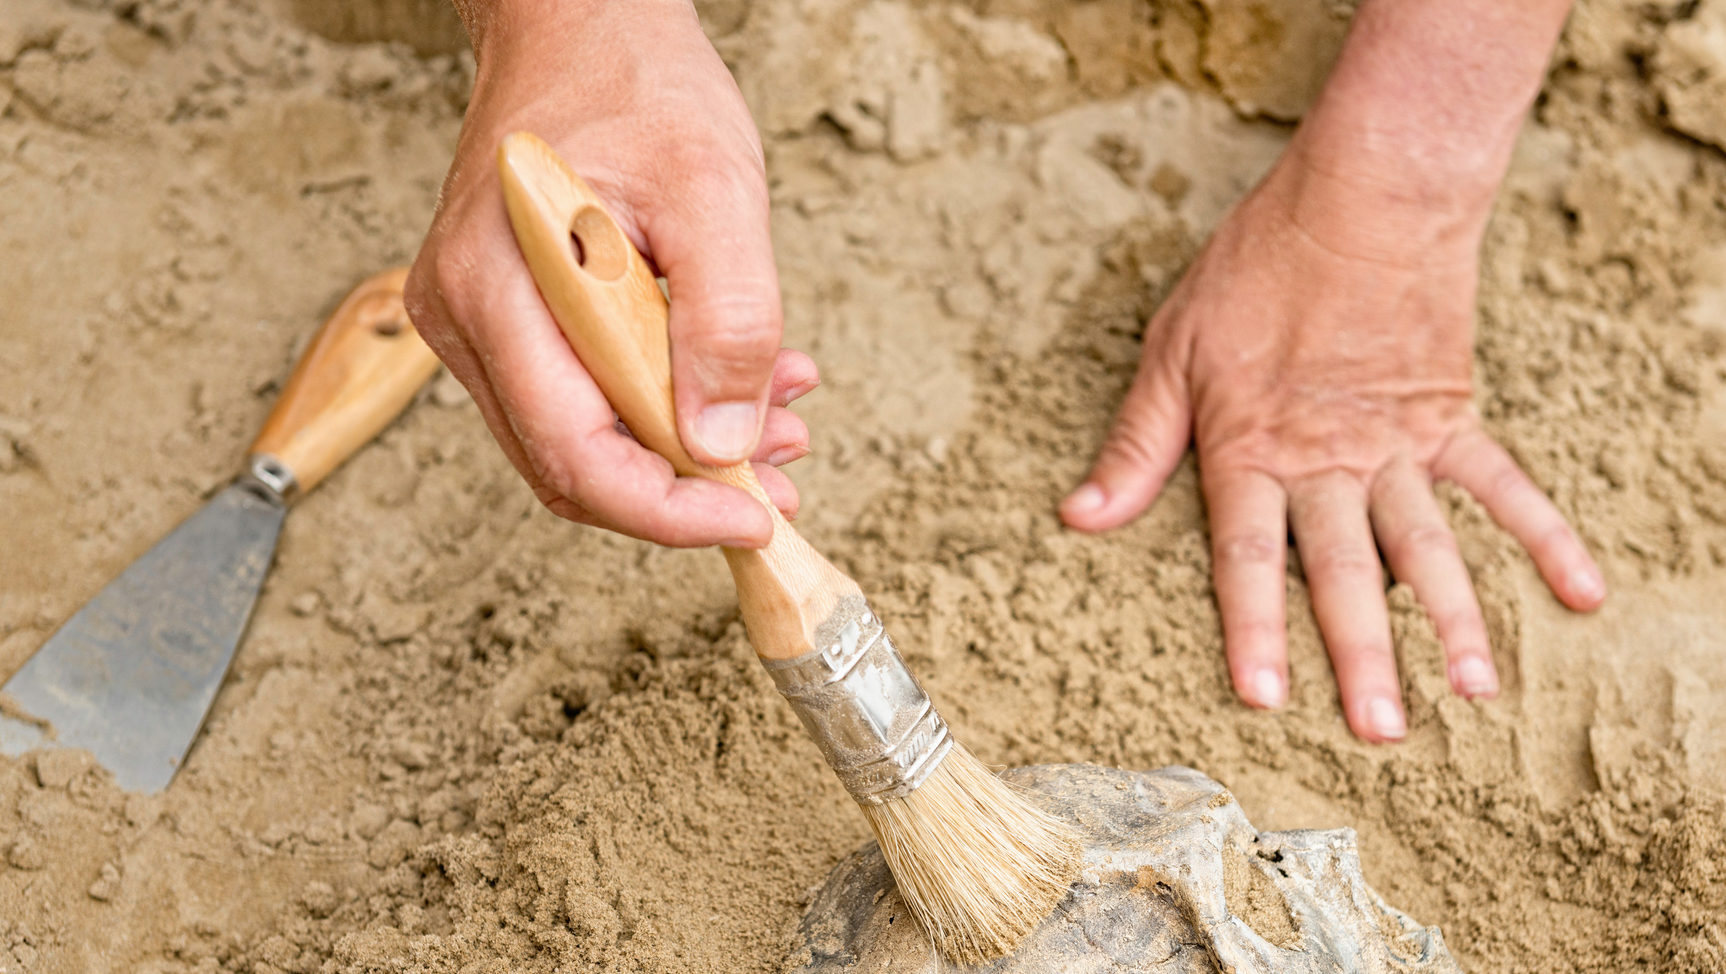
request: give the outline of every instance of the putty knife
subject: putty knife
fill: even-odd
[[[55,633],[0,689],[0,751],[15,755],[38,747],[72,747],[90,750],[124,789],[154,792],[167,786],[196,737],[240,640],[270,564],[287,507],[399,416],[439,363],[411,326],[401,300],[406,268],[372,276],[350,294],[312,340],[252,448],[247,471],[111,582]]]

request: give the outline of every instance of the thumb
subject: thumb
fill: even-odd
[[[1112,429],[1084,483],[1071,492],[1059,507],[1062,519],[1070,526],[1083,531],[1100,531],[1117,527],[1136,517],[1149,506],[1185,453],[1191,434],[1191,409],[1184,379],[1173,369],[1162,367],[1161,360],[1148,355],[1142,362]]]
[[[762,431],[774,365],[781,342],[782,312],[769,232],[765,184],[756,176],[710,181],[703,190],[682,193],[682,206],[656,220],[651,242],[655,262],[666,277],[671,301],[669,324],[675,406],[681,439],[695,460],[724,466],[749,459]]]

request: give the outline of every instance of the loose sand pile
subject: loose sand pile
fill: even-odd
[[[1374,749],[1347,735],[1297,566],[1290,569],[1294,702],[1281,716],[1248,712],[1229,693],[1210,587],[1204,522],[1190,462],[1147,518],[1103,539],[1063,532],[1051,509],[1087,465],[1130,374],[1142,324],[1220,214],[1273,158],[1336,47],[1349,5],[1321,0],[982,0],[966,5],[830,0],[715,0],[702,11],[765,129],[790,338],[821,362],[827,382],[807,408],[817,452],[798,468],[806,534],[861,580],[960,735],[990,761],[1194,766],[1230,785],[1261,828],[1354,826],[1371,883],[1422,921],[1440,924],[1467,968],[1480,971],[1720,971],[1726,962],[1726,305],[1726,0],[1583,3],[1573,20],[1489,233],[1481,305],[1480,408],[1600,553],[1616,592],[1597,618],[1568,617],[1472,501],[1444,493],[1486,609],[1506,687],[1502,700],[1474,706],[1448,693],[1431,625],[1403,587],[1390,592],[1413,723],[1407,744]],[[454,382],[442,376],[407,418],[295,510],[248,640],[189,766],[162,797],[125,796],[75,754],[0,761],[0,971],[461,972],[774,970],[809,892],[866,830],[749,653],[718,556],[667,551],[566,525],[535,507]],[[427,0],[377,8],[319,0],[4,0],[0,39],[0,673],[10,672],[82,601],[231,475],[309,329],[360,276],[413,254],[450,150],[471,71],[457,28]]]

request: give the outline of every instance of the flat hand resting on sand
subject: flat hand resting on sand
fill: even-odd
[[[1194,440],[1211,524],[1215,581],[1233,684],[1247,703],[1279,707],[1288,696],[1284,608],[1284,561],[1291,528],[1352,730],[1370,741],[1399,740],[1406,728],[1375,540],[1395,576],[1409,584],[1430,612],[1447,652],[1451,686],[1468,697],[1492,696],[1499,686],[1484,623],[1468,573],[1430,487],[1437,477],[1468,489],[1529,552],[1552,590],[1572,609],[1592,610],[1606,595],[1601,573],[1557,509],[1483,429],[1471,403],[1472,330],[1480,239],[1522,117],[1535,95],[1569,0],[1365,0],[1328,86],[1272,172],[1228,217],[1146,330],[1141,367],[1094,470],[1061,506],[1066,522],[1085,531],[1113,528],[1141,514]]]
[[[570,0],[457,0],[476,50],[478,73],[458,147],[431,230],[410,275],[406,298],[415,326],[473,396],[494,436],[541,501],[560,516],[671,546],[761,546],[771,537],[771,518],[746,492],[698,478],[676,478],[669,463],[631,440],[545,309],[511,234],[496,173],[495,152],[505,133],[526,128],[546,139],[605,197],[610,210],[666,279],[673,299],[670,326],[680,435],[692,456],[723,465],[754,458],[763,487],[789,517],[798,501],[793,484],[773,467],[808,453],[808,429],[784,406],[818,384],[816,366],[802,353],[780,349],[781,307],[769,236],[763,156],[746,105],[686,0]]]

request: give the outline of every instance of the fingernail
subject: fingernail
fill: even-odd
[[[1452,681],[1462,694],[1470,698],[1496,695],[1499,688],[1494,670],[1490,663],[1480,657],[1468,656],[1460,659],[1453,664]]]
[[[704,408],[696,418],[694,432],[702,448],[717,459],[729,462],[740,462],[748,456],[758,435],[760,422],[758,406],[752,402],[726,402],[711,404]]]
[[[1086,483],[1075,490],[1061,503],[1062,510],[1069,514],[1083,514],[1093,512],[1102,508],[1107,500],[1106,495],[1102,488],[1093,483]]]
[[[1286,702],[1286,687],[1280,672],[1270,668],[1264,668],[1258,670],[1249,677],[1249,687],[1252,698],[1250,702],[1267,709],[1281,708]]]
[[[1396,703],[1388,699],[1380,697],[1370,700],[1367,705],[1366,722],[1368,729],[1375,735],[1386,740],[1400,740],[1406,733],[1406,721],[1401,709]]]
[[[811,452],[809,447],[795,444],[782,447],[768,456],[767,461],[770,465],[778,467],[806,456]]]
[[[1583,600],[1591,602],[1599,600],[1604,594],[1604,582],[1596,570],[1588,568],[1582,568],[1572,572],[1569,579],[1569,583],[1573,594]]]

